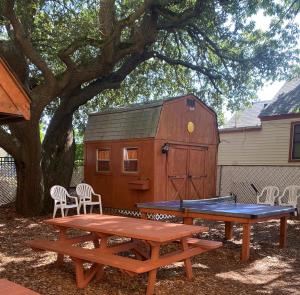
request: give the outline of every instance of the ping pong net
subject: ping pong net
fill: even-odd
[[[236,203],[236,196],[234,195],[228,195],[230,196],[225,196],[212,198],[206,199],[185,200],[180,199],[180,209],[183,210],[190,208],[196,205],[207,205],[219,203]]]

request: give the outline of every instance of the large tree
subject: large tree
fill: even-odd
[[[294,49],[299,34],[293,20],[299,9],[299,2],[294,0],[277,1],[235,0],[144,0],[13,0],[0,0],[0,54],[4,56],[30,94],[32,100],[30,121],[15,123],[0,129],[0,145],[13,156],[16,164],[18,184],[16,205],[18,212],[27,215],[38,214],[50,208],[49,188],[54,184],[68,185],[72,173],[74,154],[74,142],[72,128],[73,114],[90,100],[106,91],[122,87],[119,93],[131,93],[137,95],[146,89],[150,92],[166,94],[164,83],[174,89],[190,89],[194,87],[212,106],[221,106],[224,96],[230,108],[240,105],[249,99],[264,80],[284,77],[293,66],[297,53]],[[259,11],[270,17],[270,26],[265,30],[257,29],[253,18]],[[43,141],[40,138],[40,121],[46,108],[52,109],[47,118],[49,122]],[[107,92],[107,104],[114,103],[114,92]]]

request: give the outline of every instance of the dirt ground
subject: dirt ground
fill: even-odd
[[[251,257],[249,263],[241,263],[239,259],[241,242],[241,226],[234,227],[235,236],[233,241],[224,241],[224,227],[223,223],[205,223],[210,229],[208,233],[202,234],[203,238],[215,240],[224,242],[224,246],[220,249],[201,254],[192,259],[194,277],[192,281],[187,281],[184,275],[183,263],[177,263],[159,269],[155,289],[155,294],[208,294],[212,295],[235,294],[300,294],[300,220],[290,220],[288,224],[288,247],[284,249],[278,248],[279,222],[273,221],[255,225],[252,231]],[[100,295],[104,294],[115,295],[125,295],[145,294],[147,280],[145,275],[130,277],[110,267],[106,267],[104,279],[99,282],[91,282],[85,290],[76,289],[73,265],[68,259],[63,267],[58,268],[54,263],[56,256],[50,253],[40,252],[34,252],[23,244],[24,240],[39,238],[55,239],[56,233],[52,227],[44,225],[42,221],[51,216],[40,218],[24,218],[17,215],[12,206],[0,207],[0,277],[9,279],[44,295],[71,295],[75,294],[82,295]]]

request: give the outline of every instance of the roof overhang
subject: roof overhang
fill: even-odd
[[[11,70],[6,62],[0,57],[0,124],[5,124],[17,121],[30,119],[30,99],[28,95],[21,84]]]
[[[219,129],[219,133],[229,133],[250,131],[258,131],[262,129],[262,127],[260,126],[248,126],[246,127],[237,127],[229,128]]]
[[[300,118],[300,113],[291,113],[289,114],[285,114],[269,116],[259,116],[260,120],[263,121],[280,120],[285,119],[296,118]]]

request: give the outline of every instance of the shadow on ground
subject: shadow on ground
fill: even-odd
[[[234,229],[234,240],[230,241],[223,241],[224,226],[221,222],[196,222],[207,225],[210,229],[208,233],[202,234],[203,238],[215,240],[224,242],[224,246],[220,249],[202,254],[192,259],[194,276],[193,281],[187,281],[184,276],[184,270],[181,262],[164,267],[159,270],[155,290],[156,294],[208,294],[212,295],[235,294],[299,294],[300,286],[300,220],[290,220],[288,230],[288,247],[284,249],[278,248],[279,232],[279,222],[275,221],[254,225],[252,232],[251,258],[247,264],[239,261],[242,233],[242,229],[238,225]],[[51,217],[35,218],[24,218],[17,215],[12,206],[0,207],[0,277],[9,279],[44,295],[71,295],[76,294],[80,295],[123,294],[144,294],[147,283],[146,275],[131,277],[107,266],[103,280],[99,282],[91,282],[85,290],[76,289],[74,272],[72,263],[67,259],[63,267],[59,267],[55,264],[56,254],[41,252],[34,252],[24,244],[24,240],[39,238],[55,239],[56,235],[52,227],[43,224],[42,220]]]

